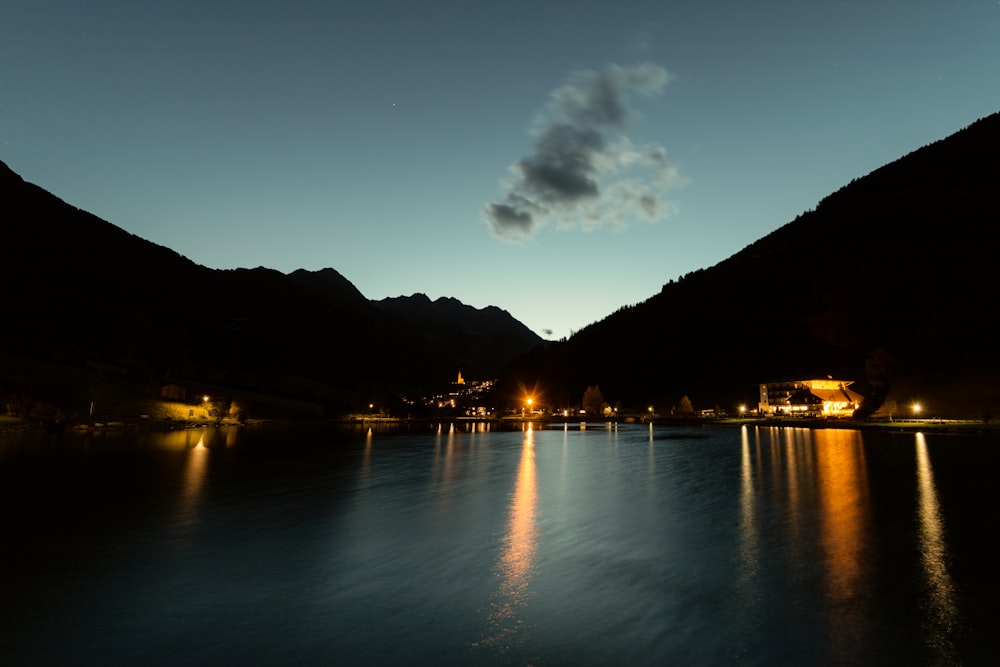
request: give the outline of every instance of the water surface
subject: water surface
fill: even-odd
[[[6,664],[771,664],[946,664],[987,662],[993,653],[1000,554],[1000,503],[992,490],[1000,457],[996,443],[975,437],[783,428],[682,428],[593,424],[504,431],[447,423],[392,429],[200,429],[162,433],[0,436],[5,586],[0,631],[0,659]]]

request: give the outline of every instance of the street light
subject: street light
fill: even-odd
[[[918,402],[914,402],[912,406],[912,410],[915,417],[916,416],[921,412],[922,408],[921,404]]]

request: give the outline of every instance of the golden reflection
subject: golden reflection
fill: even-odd
[[[861,574],[860,556],[863,546],[863,523],[868,501],[867,477],[859,431],[835,430],[817,431],[816,454],[820,488],[822,545],[827,559],[831,596],[838,600],[848,600],[855,591]]]
[[[443,452],[441,445],[441,432],[439,431],[436,441],[433,474],[431,482],[436,489],[440,500],[448,498],[447,494],[441,493],[453,482],[456,475],[456,434],[455,424],[451,424],[445,436]]]
[[[769,427],[767,430],[769,449],[768,456],[771,463],[771,487],[775,496],[784,491],[784,476],[780,458],[781,452],[781,446],[780,442],[781,430],[776,427]],[[774,498],[777,503],[784,503],[784,498]]]
[[[370,463],[373,441],[373,432],[370,426],[366,434],[363,461],[363,465],[366,471]]]
[[[801,506],[801,503],[796,454],[797,454],[796,439],[796,435],[801,435],[798,429],[789,428],[784,430],[785,440],[785,457],[786,471],[788,486],[788,495],[789,505],[796,513]],[[792,525],[798,525],[797,520]]]
[[[831,632],[840,649],[849,652],[864,631],[868,616],[866,554],[870,540],[870,504],[866,464],[861,432],[844,429],[830,429],[815,431],[815,458],[819,497],[819,530],[831,615]]]
[[[373,431],[370,426],[366,432],[364,448],[358,478],[358,487],[362,490],[366,489],[368,485],[373,447]]]
[[[439,483],[441,477],[442,459],[442,426],[439,422],[435,430],[434,445],[434,456],[432,460],[432,483],[435,484]]]
[[[648,458],[647,465],[651,488],[655,487],[657,478],[657,472],[655,463],[655,448],[652,427],[651,423],[648,436],[648,445],[647,449],[648,453]]]
[[[519,636],[524,622],[518,616],[518,611],[527,604],[530,583],[534,570],[537,545],[537,529],[536,525],[537,495],[533,430],[529,424],[526,430],[515,485],[508,512],[508,520],[501,553],[497,562],[496,569],[500,583],[495,593],[487,623],[487,637],[483,639],[484,644],[498,647],[502,653],[524,638]]]
[[[197,512],[207,473],[209,450],[206,445],[205,432],[201,430],[194,432],[189,428],[182,432],[178,432],[177,439],[183,439],[188,446],[179,501],[178,516],[179,523],[184,527],[190,527],[196,522]],[[194,436],[198,436],[196,441]]]
[[[455,429],[453,423],[448,430],[445,447],[444,466],[443,475],[445,479],[450,479],[455,450]]]
[[[749,434],[747,426],[743,425],[741,429],[741,494],[740,506],[741,510],[740,525],[740,587],[744,595],[749,599],[753,599],[752,585],[758,574],[758,539],[755,512],[753,470],[750,451]]]
[[[958,624],[958,613],[955,601],[955,590],[947,565],[947,552],[944,534],[944,525],[941,517],[933,473],[925,438],[923,433],[916,433],[919,534],[919,545],[929,598],[928,616],[925,620],[926,640],[929,646],[940,653],[939,658],[942,662],[952,662],[955,657],[951,636]]]

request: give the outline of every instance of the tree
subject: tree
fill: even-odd
[[[684,395],[680,400],[678,407],[678,413],[684,416],[691,416],[694,412],[694,408],[691,401],[687,395]]]
[[[230,400],[224,398],[220,398],[209,401],[206,401],[206,408],[209,415],[213,419],[216,426],[221,425],[224,420],[229,416],[232,405]]]
[[[583,408],[588,415],[601,415],[605,403],[604,398],[600,391],[598,385],[588,386],[583,396],[582,402]]]
[[[886,399],[883,403],[883,407],[888,415],[888,419],[891,423],[893,420],[893,415],[897,410],[897,401],[894,399]]]

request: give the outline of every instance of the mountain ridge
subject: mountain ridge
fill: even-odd
[[[15,287],[5,296],[3,313],[7,325],[0,330],[2,352],[76,368],[106,368],[147,386],[150,393],[167,380],[277,394],[320,403],[335,412],[373,403],[396,406],[403,396],[433,393],[450,384],[463,363],[447,346],[427,340],[423,334],[376,306],[334,269],[294,271],[287,275],[270,268],[210,269],[73,206],[22,178],[0,161],[0,219],[4,219],[4,261],[0,263],[0,282]],[[20,378],[20,386],[1,390],[55,397],[49,402],[82,405],[86,386],[51,388]]]
[[[504,371],[507,363],[519,354],[543,343],[541,338],[503,309],[492,305],[482,308],[467,305],[452,297],[440,297],[432,301],[421,292],[408,297],[403,296],[382,299],[373,303],[385,312],[399,319],[429,340],[451,349],[461,363],[463,372],[470,378],[495,379]]]
[[[993,114],[854,180],[820,200],[815,207],[712,266],[672,280],[643,302],[624,307],[557,343],[545,343],[500,307],[473,308],[447,296],[431,301],[424,293],[372,301],[336,270],[210,269],[75,207],[23,179],[0,161],[0,212],[4,213],[6,262],[0,263],[0,282],[18,287],[6,299],[6,313],[15,324],[0,331],[0,343],[8,350],[69,364],[109,363],[152,382],[170,375],[271,391],[322,402],[333,410],[442,386],[459,373],[501,374],[507,401],[517,405],[524,387],[536,387],[551,404],[576,405],[587,386],[600,385],[609,400],[633,406],[650,400],[666,405],[688,394],[700,408],[753,402],[756,384],[778,378],[835,376],[860,382],[874,408],[885,398],[933,395],[951,410],[988,413],[1000,410],[1000,356],[992,340],[1000,291],[993,265],[992,229],[1000,215],[994,184],[1000,183],[1000,114]]]
[[[824,198],[813,208],[717,264],[665,283],[660,292],[580,330],[575,336],[517,361],[505,380],[512,402],[518,386],[539,386],[553,392],[558,401],[577,400],[587,386],[599,384],[607,397],[627,404],[649,399],[672,405],[686,393],[704,408],[757,403],[751,392],[756,384],[778,378],[835,376],[858,381],[877,405],[895,387],[897,396],[931,395],[949,410],[975,414],[998,411],[1000,399],[987,383],[973,378],[1000,376],[1000,363],[990,335],[997,325],[998,280],[992,269],[993,247],[987,242],[1000,215],[994,184],[1000,183],[1000,114],[994,114],[858,178]],[[962,402],[950,401],[936,387],[962,385],[965,377],[982,395]]]

